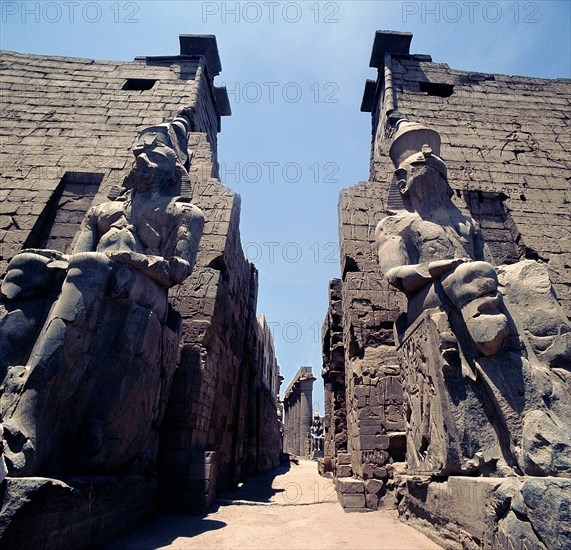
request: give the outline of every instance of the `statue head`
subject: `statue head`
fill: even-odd
[[[129,189],[133,188],[137,191],[143,193],[155,190],[168,195],[179,195],[184,182],[188,183],[189,179],[187,170],[190,163],[190,157],[188,149],[189,122],[183,117],[175,119],[172,123],[161,124],[144,129],[139,135],[137,142],[133,149],[135,157],[135,163],[130,173],[125,180],[124,185]]]
[[[389,151],[389,155],[395,167],[395,183],[403,195],[407,196],[414,185],[424,182],[427,176],[431,178],[431,185],[437,193],[442,190],[450,196],[451,192],[447,182],[447,169],[445,164],[439,156],[440,152],[441,139],[438,133],[418,123],[413,123],[404,118],[397,122],[397,130]],[[435,178],[436,172],[439,177]]]
[[[319,410],[315,410],[313,416],[313,424],[315,427],[319,427],[321,424],[321,417],[319,413]]]

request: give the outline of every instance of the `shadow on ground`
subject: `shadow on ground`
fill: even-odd
[[[138,535],[135,539],[128,537],[119,540],[105,547],[105,550],[154,550],[161,547],[169,546],[178,538],[191,538],[206,532],[221,529],[227,525],[225,522],[211,520],[196,516],[192,516],[169,514],[160,514],[154,519],[138,531]]]
[[[128,535],[105,547],[106,550],[150,550],[171,545],[177,539],[192,538],[207,532],[221,529],[227,526],[226,522],[208,519],[204,516],[195,516],[172,514],[158,514],[155,518],[138,530],[135,537]],[[270,503],[276,494],[283,492],[283,489],[273,489],[272,485],[275,478],[288,472],[291,466],[287,463],[281,465],[273,471],[265,474],[249,477],[234,491],[220,494],[218,498],[208,510],[208,514],[217,512],[221,505],[226,505],[236,501],[247,501],[258,504]]]
[[[215,511],[221,503],[224,504],[230,501],[234,501],[238,500],[261,504],[272,502],[274,496],[284,491],[284,489],[277,488],[273,488],[272,485],[275,478],[288,472],[290,468],[290,463],[284,463],[274,470],[265,474],[249,477],[235,490],[231,492],[221,493],[217,500],[222,502],[215,502],[214,507],[210,512]]]

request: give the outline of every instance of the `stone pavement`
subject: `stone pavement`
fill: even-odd
[[[316,462],[301,460],[299,465],[292,464],[290,468],[282,466],[272,473],[248,479],[236,492],[221,495],[209,513],[203,517],[159,515],[147,525],[114,543],[106,550],[148,550],[160,548],[214,550],[246,549],[283,550],[332,550],[336,549],[367,550],[420,550],[441,548],[409,526],[398,521],[395,511],[382,511],[363,513],[345,513],[338,502],[331,480],[318,476]]]

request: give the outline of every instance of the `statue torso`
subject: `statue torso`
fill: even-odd
[[[385,218],[382,223],[385,236],[400,236],[403,240],[411,263],[427,263],[436,260],[467,257],[475,259],[474,239],[475,235],[475,223],[468,218],[453,219],[444,215],[436,216],[432,219],[426,219],[415,213],[399,214]]]
[[[174,197],[161,197],[153,200],[129,201],[123,202],[115,201],[101,205],[96,213],[99,239],[97,246],[97,252],[106,252],[116,250],[128,250],[147,255],[170,257],[174,252],[174,240],[177,228],[177,214],[184,205],[176,203]]]

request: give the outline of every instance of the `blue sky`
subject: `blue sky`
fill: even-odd
[[[370,115],[359,111],[365,80],[377,75],[368,65],[375,31],[381,28],[413,32],[411,52],[430,54],[434,61],[448,63],[451,68],[484,72],[552,78],[571,77],[571,2],[565,1],[370,1],[219,2],[185,1],[22,2],[1,0],[0,48],[21,52],[131,61],[135,56],[178,54],[178,34],[205,33],[216,34],[223,68],[216,82],[228,86],[233,115],[223,119],[219,143],[219,156],[223,181],[242,196],[241,234],[246,254],[255,262],[260,272],[259,309],[273,323],[276,351],[287,384],[300,365],[311,365],[317,378],[314,395],[315,407],[322,409],[320,330],[327,307],[327,280],[339,275],[337,209],[338,191],[368,177],[370,144]]]

